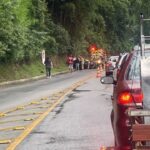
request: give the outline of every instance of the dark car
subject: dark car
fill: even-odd
[[[141,82],[140,63],[140,55],[139,51],[133,51],[127,56],[123,66],[122,67],[119,74],[117,81],[114,85],[113,91],[112,102],[112,108],[111,118],[112,126],[114,133],[115,145],[118,147],[123,147],[130,148],[131,144],[131,133],[130,131],[131,127],[129,122],[129,118],[127,114],[127,110],[131,108],[142,108],[143,106],[143,94],[141,86]],[[100,79],[102,83],[110,84],[108,83],[114,83],[113,77],[104,77]],[[141,118],[138,119],[142,122],[144,120]]]
[[[90,69],[95,69],[96,68],[96,64],[95,61],[90,61],[89,68]]]
[[[85,60],[84,63],[84,69],[89,69],[90,64],[89,60]]]

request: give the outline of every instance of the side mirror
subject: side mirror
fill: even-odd
[[[114,82],[114,80],[112,76],[103,76],[105,77],[101,77],[100,82],[103,84],[113,84]]]

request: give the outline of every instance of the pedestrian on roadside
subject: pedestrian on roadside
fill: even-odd
[[[84,70],[84,59],[81,55],[80,60],[81,58],[81,70]]]
[[[44,61],[46,72],[46,76],[47,78],[51,78],[51,69],[53,65],[51,60],[50,57],[46,57],[45,62]]]
[[[74,55],[73,60],[73,70],[76,70],[76,59],[77,59]]]
[[[77,56],[75,64],[76,66],[76,70],[79,71],[79,69],[80,61],[78,57]]]
[[[70,72],[73,72],[73,56],[71,55],[70,56],[69,55],[67,59],[68,67]]]

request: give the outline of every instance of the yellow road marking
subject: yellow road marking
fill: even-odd
[[[21,126],[19,127],[14,127],[13,130],[25,130],[25,127]]]
[[[7,144],[11,143],[11,140],[0,140],[0,144]]]
[[[18,110],[24,109],[24,106],[19,106],[15,109]]]
[[[9,114],[8,117],[16,116],[20,116],[31,115],[36,115],[44,113],[42,112],[34,112],[32,113],[28,113],[16,114]]]
[[[41,107],[36,107],[39,108],[49,108],[49,106],[39,106]]]
[[[36,101],[34,101],[30,103],[31,105],[34,104],[40,104],[40,102]]]
[[[13,122],[26,121],[33,120],[33,118],[26,118],[24,119],[19,119],[6,121],[1,121],[0,124],[4,124],[8,123]]]
[[[44,113],[40,116],[39,117],[39,118],[34,121],[28,126],[27,127],[25,131],[24,129],[24,132],[19,136],[10,144],[6,150],[14,150],[18,144],[20,144],[32,130],[46,117],[49,113],[50,112],[58,105],[65,96],[64,94],[60,99],[53,104],[52,107],[51,107]]]
[[[26,118],[28,119],[24,119],[24,121],[31,121],[35,119],[33,118]]]
[[[37,115],[42,114],[45,112],[34,112],[33,115]]]
[[[5,117],[7,115],[5,113],[1,112],[0,113],[0,117]]]
[[[41,100],[48,100],[48,98],[46,96],[45,98],[41,98]]]
[[[39,117],[26,127],[26,128],[19,136],[15,138],[7,148],[6,150],[14,150],[17,146],[18,145],[25,139],[38,124],[40,124],[41,120],[42,122],[44,118],[59,104],[64,98],[64,97],[76,88],[84,83],[87,79],[92,78],[90,77],[87,78],[79,82],[77,83],[79,84],[73,84],[73,86],[70,86],[72,87],[66,89],[63,95],[59,97],[55,95],[56,96],[55,99],[55,101],[57,97],[59,99],[55,102],[53,104],[49,109],[39,116]],[[54,95],[53,96],[54,98]]]
[[[14,150],[17,146],[18,145],[25,139],[38,124],[42,121],[43,121],[43,120],[56,106],[62,101],[64,97],[68,94],[74,89],[76,88],[75,84],[74,86],[71,87],[73,88],[71,88],[56,101],[50,108],[41,115],[29,125],[27,126],[25,130],[20,134],[22,135],[20,135],[15,139],[14,140],[8,147],[6,150]],[[80,82],[80,85],[84,83],[85,82]]]
[[[26,128],[22,126],[15,126],[17,127],[12,127],[4,128],[0,129],[0,131],[4,131],[15,130],[24,130]]]
[[[28,104],[26,105],[20,106],[17,107],[9,110],[4,113],[7,114],[8,114],[16,111],[20,109],[24,109],[27,105],[28,106]]]

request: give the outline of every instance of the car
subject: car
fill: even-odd
[[[96,65],[97,66],[95,61],[90,61],[89,68],[90,69],[96,69]]]
[[[140,62],[141,58],[140,53],[139,51],[132,51],[126,58],[121,70],[120,71],[117,81],[117,83],[115,83],[113,87],[112,104],[111,121],[114,134],[114,140],[115,146],[120,147],[125,147],[130,149],[131,145],[132,145],[131,138],[131,131],[130,133],[131,128],[130,123],[129,125],[130,119],[127,114],[127,111],[132,108],[138,108],[142,109],[143,107],[143,93],[141,85],[141,81]],[[101,83],[106,84],[113,84],[114,80],[112,76],[106,76],[101,78]],[[143,118],[141,116],[138,121],[143,122]]]
[[[121,70],[123,67],[124,62],[126,61],[127,57],[129,54],[130,53],[125,52],[127,53],[121,53],[119,56],[118,60],[114,69],[113,70],[113,76],[114,82],[117,82],[117,79]]]
[[[106,76],[114,74],[113,73],[113,69],[115,68],[116,64],[116,63],[118,60],[119,56],[110,56],[105,66],[105,72]]]
[[[85,59],[84,64],[84,69],[89,69],[90,64],[89,60]]]

